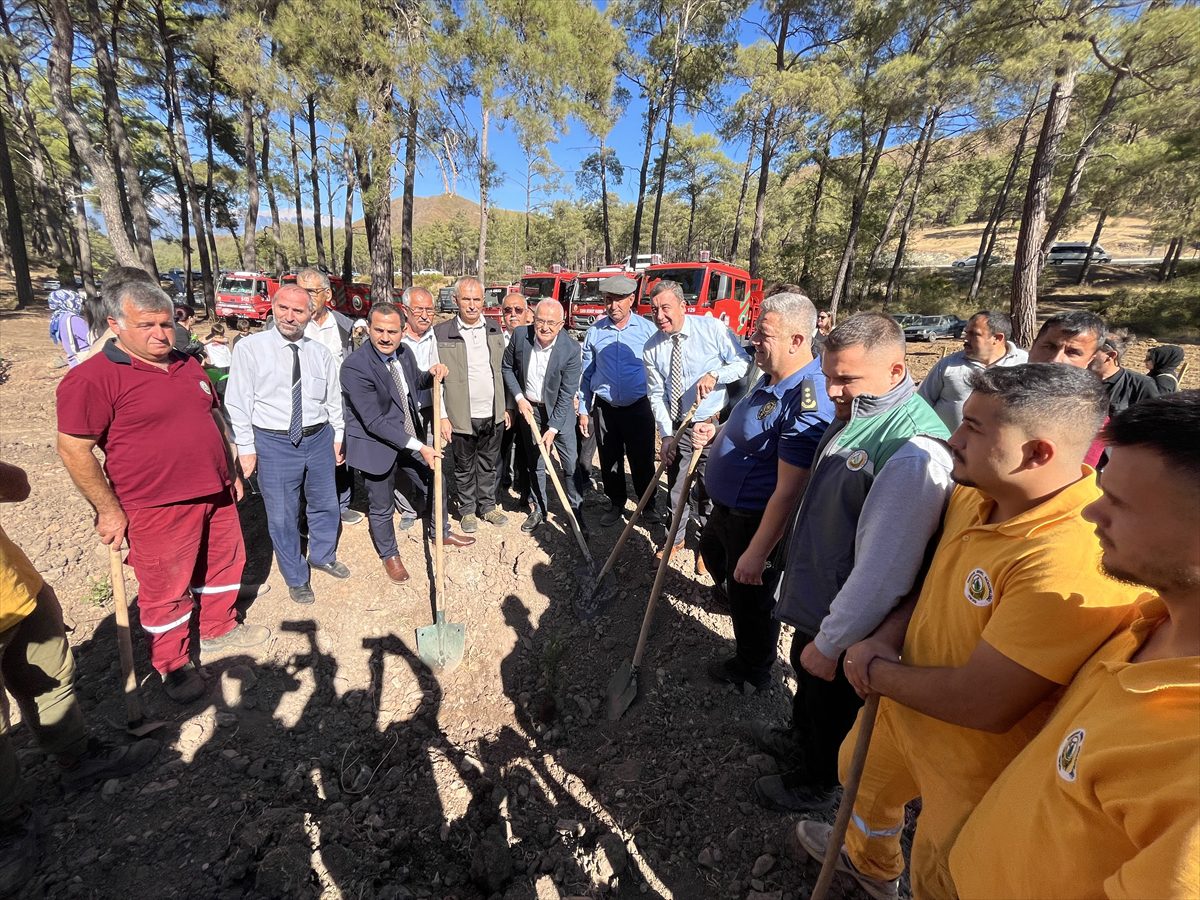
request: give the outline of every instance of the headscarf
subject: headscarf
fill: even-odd
[[[81,315],[84,296],[74,291],[67,289],[56,289],[50,293],[48,300],[49,306],[52,312],[49,328],[51,339],[56,341],[64,319],[70,315]]]
[[[1150,366],[1149,376],[1154,379],[1159,388],[1160,393],[1170,393],[1178,390],[1178,369],[1184,360],[1184,350],[1176,345],[1160,345],[1150,349],[1147,355]]]

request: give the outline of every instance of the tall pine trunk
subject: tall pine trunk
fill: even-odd
[[[80,264],[80,276],[83,282],[85,294],[89,300],[96,300],[97,294],[93,265],[90,235],[82,186],[82,175],[79,157],[72,142],[68,136],[68,146],[70,167],[71,217]]]
[[[639,184],[632,231],[630,258],[630,268],[636,268],[640,249],[640,242],[648,175],[654,135],[660,108],[653,100],[648,100],[645,121],[645,133],[643,157],[639,172]]]
[[[1087,253],[1076,280],[1077,286],[1086,284],[1093,257],[1105,224],[1109,209],[1105,208],[1100,212]]]
[[[113,252],[118,264],[141,267],[142,262],[132,243],[127,239],[122,225],[120,193],[115,169],[107,155],[97,150],[98,144],[89,133],[86,124],[74,104],[71,86],[75,25],[71,17],[67,0],[48,0],[53,24],[47,72],[56,110],[74,145],[90,175],[106,225]]]
[[[1065,57],[1056,70],[1054,83],[1048,101],[1038,142],[1034,152],[1018,236],[1010,300],[1010,313],[1014,326],[1014,342],[1027,348],[1035,337],[1036,327],[1039,277],[1045,261],[1045,246],[1043,242],[1047,227],[1047,207],[1054,167],[1062,137],[1066,129],[1077,73],[1077,63]]]
[[[247,204],[243,227],[242,250],[242,264],[248,271],[258,271],[258,263],[256,246],[257,236],[257,220],[259,208],[259,183],[257,167],[258,163],[257,158],[252,101],[249,97],[244,97],[242,104],[242,117],[245,173],[247,182]]]
[[[915,215],[933,141],[933,133],[940,113],[940,109],[932,111],[917,167],[912,191],[900,232],[896,253],[889,273],[883,305],[886,310],[894,298],[896,289]]]
[[[829,165],[832,134],[832,129],[826,135],[817,159],[818,171],[817,181],[805,234],[800,284],[813,293],[817,293],[810,285],[816,253],[816,243],[820,212]]]
[[[343,147],[343,163],[346,180],[346,196],[343,219],[344,235],[344,243],[342,263],[342,276],[343,284],[347,286],[351,283],[353,275],[353,205],[355,178],[355,169],[352,149],[348,138]]]
[[[270,124],[268,111],[264,110],[260,118],[260,124],[262,135],[261,164],[261,178],[267,196],[270,213],[274,247],[273,260],[276,274],[280,275],[287,271],[288,263],[282,240],[282,230],[275,190],[270,168]]]
[[[208,67],[208,93],[205,111],[206,155],[206,173],[204,211],[205,226],[209,242],[212,266],[215,272],[220,270],[220,261],[216,240],[216,229],[213,216],[212,204],[213,194],[213,179],[215,166],[214,153],[214,118],[215,94],[216,88],[211,67]],[[240,248],[237,252],[240,260]],[[215,292],[212,297],[215,303]]]
[[[604,265],[612,264],[611,228],[610,223],[607,184],[607,173],[606,144],[603,136],[600,141],[600,153],[599,157],[600,169],[600,187],[603,237],[604,241]]]
[[[656,178],[656,192],[651,227],[650,252],[653,254],[658,252],[658,239],[662,199],[665,191],[665,184],[667,163],[676,104],[674,95],[675,91],[673,72],[668,97],[667,117],[657,165]]]
[[[755,212],[749,247],[748,270],[752,279],[760,277],[760,270],[765,222],[765,204],[770,172],[770,165],[773,154],[773,135],[776,110],[774,103],[770,103],[762,127],[762,142],[755,200]]]
[[[315,118],[315,95],[311,93],[306,96],[311,166],[310,175],[313,202],[314,236],[318,265],[324,269],[328,266],[321,225],[321,201],[318,156],[318,148]],[[333,251],[331,230],[330,243],[330,255]],[[334,226],[330,212],[330,229]]]
[[[480,221],[479,240],[476,269],[476,275],[482,282],[485,276],[486,248],[488,225],[488,193],[490,177],[488,151],[488,138],[490,110],[486,102],[482,107],[480,139],[480,172],[479,176],[480,198]]]
[[[402,197],[401,246],[401,270],[402,284],[407,287],[412,285],[414,268],[413,255],[413,220],[418,130],[418,105],[415,90],[408,102],[405,142],[405,161]]]
[[[192,245],[189,215],[189,198],[179,164],[178,155],[172,145],[171,147],[170,160],[172,179],[175,185],[179,203],[180,231],[180,242],[185,274],[184,297],[190,304],[191,298]],[[172,135],[174,131],[174,111],[168,104],[167,117],[167,134]],[[175,142],[169,139],[169,146]]]
[[[25,242],[25,237],[18,200],[18,196],[11,162],[4,109],[0,107],[0,189],[2,193],[7,221],[13,271],[17,296],[17,309],[23,308],[33,305],[33,291]]]
[[[860,167],[852,200],[851,211],[843,253],[832,286],[829,310],[832,318],[836,321],[839,303],[844,296],[849,296],[853,277],[853,265],[857,242],[867,198],[891,125],[891,112],[889,111],[881,125],[873,150],[868,153],[866,123],[862,124],[862,154],[860,158]]]
[[[758,137],[758,123],[756,119],[752,125],[750,140],[745,163],[728,256],[731,262],[736,262],[739,248],[742,222],[744,214]]]
[[[295,113],[289,111],[289,141],[293,180],[292,184],[296,213],[296,218],[300,258],[300,265],[306,268],[309,264],[305,226],[303,220],[303,205],[302,184],[300,174],[295,125]]]

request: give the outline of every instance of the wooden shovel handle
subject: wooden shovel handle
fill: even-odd
[[[565,511],[574,536],[586,561],[591,570],[593,563],[591,553],[584,539],[573,509],[570,504],[556,471],[549,453],[542,439],[542,434],[537,425],[534,417],[532,413],[524,415],[530,428],[545,464],[545,468],[551,479],[561,504]],[[571,473],[564,473],[565,477],[570,477]]]
[[[434,585],[435,618],[444,612],[445,592],[443,556],[443,508],[444,504],[442,472],[442,459],[443,445],[440,422],[442,386],[441,379],[435,377],[432,388],[434,445],[435,450],[433,471],[434,493],[433,528],[435,532],[434,555],[435,576]]]
[[[122,560],[118,544],[115,540],[109,547],[110,573],[114,604],[119,657],[123,676],[123,689],[127,715],[127,724],[132,726],[142,721],[143,716],[138,693],[134,659],[131,640],[129,615]]]

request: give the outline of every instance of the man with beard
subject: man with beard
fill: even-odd
[[[1200,895],[1200,733],[1197,729],[1200,690],[1200,393],[1194,391],[1146,401],[1115,416],[1105,430],[1111,458],[1102,478],[1103,493],[1081,515],[1096,526],[1104,570],[1115,579],[1146,586],[1133,623],[1108,641],[1080,670],[1044,728],[1002,774],[968,819],[950,855],[950,868],[958,894],[965,897],[1114,896],[1192,898]]]
[[[970,392],[970,378],[973,372],[993,366],[1013,366],[1027,362],[1028,353],[1011,342],[1012,325],[1010,317],[1003,313],[984,310],[971,317],[963,333],[964,349],[946,356],[936,363],[919,386],[918,392],[932,407],[951,432],[961,423],[963,405]]]
[[[895,898],[904,864],[900,838],[907,803],[920,796],[922,809],[911,852],[911,888],[917,897],[954,897],[948,866],[949,852],[964,821],[1005,767],[1037,733],[1062,690],[1085,660],[1124,622],[1137,592],[1100,573],[1100,543],[1081,511],[1100,496],[1093,471],[1080,462],[1108,406],[1103,388],[1090,373],[1073,367],[1045,364],[985,369],[974,374],[962,424],[950,438],[955,487],[919,594],[896,608],[872,635],[847,649],[843,669],[857,692],[882,696],[839,868],[875,898]],[[823,858],[832,826],[817,820],[800,820],[791,836],[814,858]],[[861,717],[840,748],[840,775],[845,778],[862,722]]]
[[[1125,353],[1136,338],[1125,329],[1110,330],[1093,364],[1093,369],[1102,379],[1109,397],[1109,416],[1114,415],[1135,404],[1159,395],[1155,381],[1148,376],[1121,366]]]
[[[315,304],[308,293],[299,285],[286,285],[278,290],[272,304],[275,328],[249,336],[235,347],[225,400],[233,427],[243,474],[248,478],[257,468],[268,521],[268,528],[279,568],[294,602],[306,604],[316,600],[310,584],[310,567],[340,579],[349,578],[350,570],[336,558],[340,513],[335,480],[335,467],[343,462],[343,413],[338,363],[323,345],[304,334]],[[305,497],[309,536],[308,561],[301,555],[299,521],[301,489]]]

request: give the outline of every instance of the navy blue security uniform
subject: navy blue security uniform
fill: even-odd
[[[775,657],[780,624],[771,617],[778,574],[778,546],[768,559],[762,585],[740,584],[732,578],[738,562],[755,535],[777,483],[779,460],[805,470],[811,467],[821,438],[834,416],[834,406],[827,394],[819,359],[772,385],[765,374],[737,404],[712,444],[704,480],[705,489],[714,506],[700,541],[700,553],[715,583],[724,586],[729,600],[737,649],[736,657],[726,665],[731,676],[759,687],[766,683]]]

